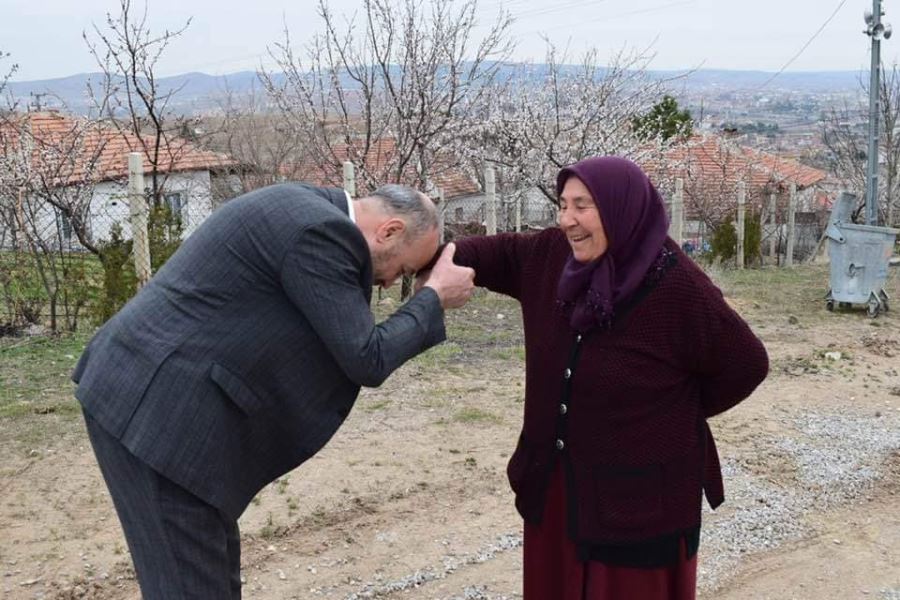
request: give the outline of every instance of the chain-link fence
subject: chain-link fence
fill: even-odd
[[[43,330],[73,330],[86,321],[101,322],[113,314],[132,295],[140,282],[145,281],[175,250],[180,242],[199,226],[213,211],[212,173],[202,170],[168,175],[156,194],[151,191],[149,177],[141,178],[140,162],[134,164],[129,180],[103,181],[88,186],[41,190],[17,190],[13,193],[0,193],[0,334]]]
[[[75,189],[49,197],[32,193],[0,194],[0,334],[47,326],[54,330],[73,329],[86,320],[100,322],[115,312],[134,292],[139,281],[161,265],[181,242],[215,210],[215,175],[205,171],[171,174],[155,196],[137,176],[133,177],[133,190],[144,190],[144,194],[130,195],[128,181],[97,182],[89,190]],[[494,193],[490,189],[440,198],[438,203],[445,241],[478,234],[538,230],[557,224],[557,206],[540,191],[533,189]],[[798,261],[811,254],[818,245],[826,212],[811,211],[807,201],[798,202],[794,219],[789,219],[790,194],[764,195],[758,190],[750,190],[745,201],[746,217],[760,222],[759,252],[769,263],[781,264],[790,248]],[[691,198],[681,185],[681,228],[674,236],[691,255],[710,251],[713,233],[697,210],[697,198]],[[676,200],[675,193],[666,201],[671,217]],[[134,236],[135,226],[145,233]],[[129,201],[138,197],[140,204]]]
[[[444,231],[444,239],[448,241],[469,235],[504,232],[539,230],[555,224],[557,217],[557,206],[537,190],[526,190],[506,195],[496,195],[493,199],[485,194],[476,194],[446,199],[440,207]]]

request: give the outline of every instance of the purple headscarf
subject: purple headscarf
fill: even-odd
[[[605,254],[589,263],[580,263],[571,255],[567,261],[558,284],[558,299],[570,315],[570,322],[575,331],[584,332],[598,325],[608,326],[611,322],[616,306],[636,292],[648,271],[660,254],[667,236],[668,220],[661,198],[649,179],[637,165],[626,159],[615,157],[595,157],[582,160],[561,170],[557,178],[557,195],[561,193],[566,182],[572,175],[581,180],[589,190],[598,209],[609,244]]]

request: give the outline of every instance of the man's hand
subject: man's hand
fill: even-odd
[[[455,244],[450,243],[445,248],[429,273],[421,275],[416,287],[432,287],[438,295],[444,309],[461,307],[470,299],[474,291],[474,270],[467,267],[458,266],[453,263],[453,257],[455,253]],[[425,277],[424,282],[421,277]]]

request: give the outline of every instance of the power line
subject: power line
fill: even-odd
[[[566,3],[561,3],[551,7],[544,7],[527,9],[513,15],[515,20],[524,19],[538,16],[542,16],[558,12],[569,11],[572,9],[577,9],[590,6],[596,6],[599,0],[577,0]]]
[[[516,4],[524,4],[526,6],[531,3],[532,0],[500,0],[500,1],[477,5],[477,13],[493,12],[499,10],[506,12]]]
[[[848,0],[841,0],[836,8],[833,12],[805,44],[801,47],[799,51],[784,64],[779,71],[775,73],[757,89],[763,89],[777,77],[783,73],[811,44],[815,40],[834,18],[845,4]]]

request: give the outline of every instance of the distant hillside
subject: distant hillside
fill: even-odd
[[[256,73],[244,71],[220,76],[192,73],[157,79],[161,91],[178,90],[172,105],[179,113],[190,114],[213,111],[218,107],[227,90],[239,95],[254,90],[262,93],[262,87]],[[92,106],[87,90],[88,83],[96,84],[102,80],[98,73],[73,75],[65,78],[35,81],[9,82],[8,90],[21,106],[27,105],[34,106],[36,101],[34,94],[41,94],[40,104],[46,108],[64,108],[79,115],[89,112]],[[696,91],[707,89],[720,91],[756,90],[771,77],[773,73],[757,71],[698,70],[687,75],[682,71],[650,71],[651,76],[662,78],[677,78],[672,87]],[[765,88],[770,91],[785,90],[814,93],[843,92],[859,89],[860,71],[831,71],[827,72],[787,72],[781,74]],[[513,74],[522,65],[510,64],[503,67],[503,74]],[[534,65],[530,71],[537,78],[546,67],[542,65]]]
[[[822,71],[820,72],[789,72],[781,73],[767,85],[766,90],[789,90],[814,93],[851,91],[858,90],[861,76],[868,77],[868,73],[857,71]],[[688,87],[699,88],[712,86],[733,90],[755,90],[770,80],[774,73],[761,71],[745,71],[713,70],[697,70],[688,76]],[[674,71],[656,71],[655,75],[672,77],[680,73]]]
[[[228,90],[238,94],[244,94],[254,89],[262,93],[262,86],[255,72],[248,71],[219,76],[208,75],[203,73],[190,73],[169,77],[159,78],[157,82],[161,93],[177,90],[172,105],[179,112],[189,114],[211,111],[216,109]],[[66,78],[23,82],[9,82],[8,91],[20,105],[35,105],[35,94],[42,94],[41,105],[47,108],[66,108],[75,114],[87,114],[93,106],[88,89],[90,83],[99,93],[102,76],[98,73],[72,75]]]

